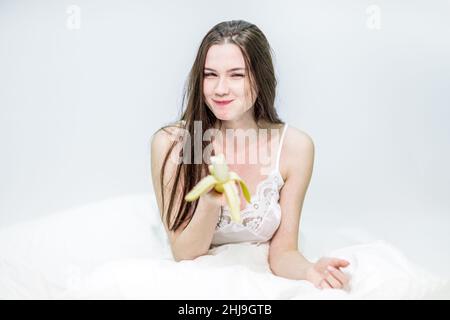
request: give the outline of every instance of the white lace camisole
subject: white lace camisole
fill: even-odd
[[[248,242],[265,242],[270,240],[277,229],[281,221],[281,208],[279,204],[279,194],[281,187],[285,184],[279,169],[281,151],[286,130],[288,126],[286,122],[281,136],[278,149],[275,168],[263,180],[259,182],[256,188],[256,192],[251,198],[251,202],[240,212],[243,223],[237,223],[231,220],[229,209],[228,205],[222,206],[222,211],[213,236],[211,247],[229,243]]]

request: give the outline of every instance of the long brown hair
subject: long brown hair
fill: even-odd
[[[207,130],[212,128],[218,119],[205,104],[203,90],[204,66],[208,50],[212,45],[230,43],[237,45],[240,49],[244,58],[247,76],[251,78],[252,94],[256,92],[256,99],[253,108],[253,115],[258,127],[260,120],[275,124],[283,124],[277,114],[274,104],[277,84],[272,59],[272,50],[265,36],[257,26],[242,20],[233,20],[219,23],[209,30],[201,42],[194,62],[189,74],[184,91],[182,105],[186,107],[179,120],[177,127],[181,126],[186,135],[192,137],[200,133],[194,131],[194,121],[201,121],[202,127],[201,136]],[[199,164],[182,161],[177,167],[173,184],[177,186],[180,181],[180,176],[183,175],[184,188],[181,199],[204,177],[208,164],[203,162]],[[176,194],[176,188],[174,188],[171,193],[166,216],[166,220],[169,230],[177,230],[186,219],[191,219],[198,205],[198,200],[191,202],[181,201],[180,207],[173,210]],[[160,180],[162,199],[162,210],[161,217],[163,220],[165,211],[164,206],[164,171],[168,160],[176,144],[182,142],[175,140],[166,155],[163,162]],[[182,150],[186,150],[190,155],[194,154],[194,146],[189,139],[182,139],[186,142]],[[207,147],[208,142],[202,140],[202,150]],[[176,126],[172,124],[162,127],[158,131],[163,129]],[[174,213],[176,215],[175,219],[171,218]],[[179,157],[183,156],[181,151]],[[173,225],[169,224],[174,220]]]

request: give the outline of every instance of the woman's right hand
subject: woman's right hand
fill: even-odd
[[[215,191],[214,186],[209,192],[205,193],[202,197],[206,204],[215,208],[220,208],[220,206],[224,206],[226,203],[225,197],[223,193],[218,193],[220,192]]]

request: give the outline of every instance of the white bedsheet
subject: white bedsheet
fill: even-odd
[[[152,194],[137,194],[106,200],[45,217],[39,220],[23,223],[0,230],[0,298],[5,299],[266,299],[396,299],[450,298],[449,279],[423,270],[406,258],[401,251],[385,241],[378,240],[359,227],[335,230],[310,223],[302,232],[300,237],[302,252],[311,260],[327,255],[345,258],[352,264],[344,270],[351,276],[349,290],[317,289],[307,281],[291,280],[275,276],[270,271],[267,261],[268,244],[255,245],[247,243],[226,245],[210,250],[209,254],[191,261],[173,262]],[[330,244],[318,243],[312,235],[324,232]]]
[[[267,262],[268,244],[230,244],[211,250],[209,255],[203,256],[191,261],[174,262],[168,259],[128,259],[105,264],[83,279],[62,297],[73,299],[93,299],[97,298],[110,299],[400,299],[417,299],[438,297],[439,288],[445,284],[429,274],[418,269],[410,263],[399,251],[383,241],[379,241],[372,243],[348,247],[329,253],[335,256],[348,259],[352,264],[345,272],[351,275],[350,287],[345,290],[328,289],[320,290],[307,281],[291,280],[275,276],[270,271]]]

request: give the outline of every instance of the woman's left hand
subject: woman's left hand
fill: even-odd
[[[323,257],[316,262],[311,265],[307,270],[306,279],[315,285],[316,287],[321,289],[328,288],[345,289],[349,282],[349,277],[340,270],[340,268],[346,268],[350,263],[344,259]]]

